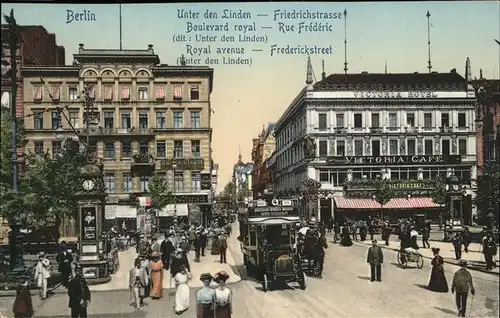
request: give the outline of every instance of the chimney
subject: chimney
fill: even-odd
[[[79,45],[79,53],[84,53],[82,52],[84,49],[84,45],[85,44],[81,43]]]
[[[326,77],[325,68],[324,59],[322,62],[322,81],[324,81]]]
[[[152,44],[148,44],[148,51],[153,51],[153,45]]]
[[[453,68],[450,72],[450,73],[455,74],[456,74],[456,68]]]
[[[483,76],[483,72],[481,68],[480,71],[480,78],[481,80],[484,79]]]

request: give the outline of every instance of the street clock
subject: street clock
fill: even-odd
[[[87,179],[88,180],[84,180],[82,185],[84,190],[86,191],[90,191],[94,190],[95,186],[95,182],[93,180]]]

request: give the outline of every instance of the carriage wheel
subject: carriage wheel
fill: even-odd
[[[269,284],[267,274],[264,274],[263,276],[263,280],[262,285],[264,293],[265,292],[267,292],[268,288],[268,282]]]
[[[299,284],[301,289],[304,290],[305,290],[307,286],[306,275],[303,271],[301,274],[302,275],[298,274],[300,275],[298,276],[303,276],[299,278]]]
[[[406,268],[408,264],[408,258],[406,254],[405,256],[405,253],[398,252],[398,264],[399,264],[403,267],[401,268]]]
[[[423,257],[420,255],[419,255],[416,261],[417,267],[417,268],[421,269],[423,266]]]
[[[399,265],[402,265],[402,256],[401,252],[398,252],[397,257],[397,261]]]

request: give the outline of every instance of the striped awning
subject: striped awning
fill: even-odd
[[[391,199],[388,203],[383,206],[384,209],[409,209],[430,208],[434,208],[441,207],[441,205],[435,203],[432,198],[422,197],[410,198],[395,198]],[[383,207],[373,199],[354,198],[336,197],[335,196],[334,200],[338,209],[380,209]]]

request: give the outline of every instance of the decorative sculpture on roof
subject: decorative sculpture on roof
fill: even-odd
[[[312,159],[316,157],[316,145],[315,140],[311,137],[310,136],[306,136],[303,141],[304,156],[308,159]]]
[[[183,54],[182,54],[180,58],[180,62],[181,66],[186,66],[186,60]]]

